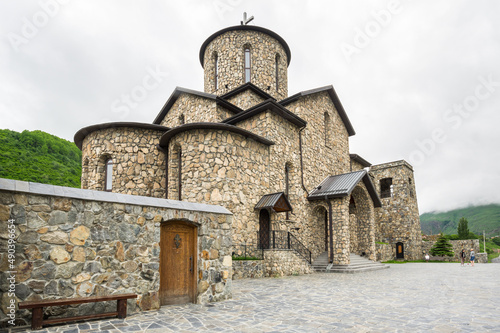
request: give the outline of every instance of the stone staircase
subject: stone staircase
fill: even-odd
[[[390,267],[379,262],[375,262],[368,259],[355,254],[350,254],[350,265],[333,265],[329,264],[328,253],[324,252],[314,260],[312,266],[316,272],[337,273],[358,273],[377,270],[386,269]]]

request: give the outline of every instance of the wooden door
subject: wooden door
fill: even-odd
[[[161,305],[172,304],[182,304],[196,301],[196,252],[197,228],[181,221],[165,223],[161,225],[160,242],[160,299]]]
[[[396,242],[396,258],[399,259],[404,259],[404,244],[402,242],[398,242],[397,244]]]

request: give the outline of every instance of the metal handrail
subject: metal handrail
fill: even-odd
[[[270,230],[268,237],[261,238],[259,232],[257,232],[258,246],[262,249],[284,249],[293,250],[296,252],[307,261],[312,265],[312,254],[310,250],[297,239],[291,232],[283,230]]]

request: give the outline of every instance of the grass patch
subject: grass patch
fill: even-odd
[[[236,256],[234,256],[233,255],[232,260],[238,261],[249,260],[262,260],[261,258],[253,257]]]
[[[415,263],[425,263],[426,261],[422,259],[422,260],[403,261],[399,260],[392,260],[384,261],[381,263],[388,264],[396,264]],[[434,260],[430,260],[427,262],[432,263],[460,263],[457,261],[451,262]]]
[[[382,242],[376,242],[376,244],[387,245],[390,243]]]

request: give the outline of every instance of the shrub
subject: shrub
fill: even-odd
[[[446,237],[442,234],[441,233],[438,239],[431,249],[430,254],[434,256],[450,256],[450,257],[454,256],[454,253],[452,249],[453,248]]]

